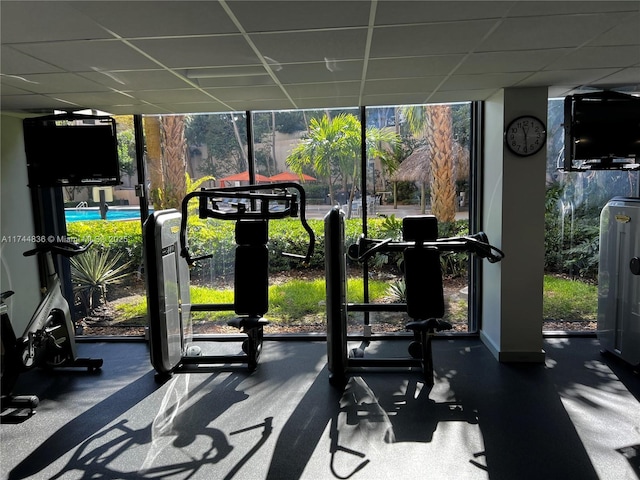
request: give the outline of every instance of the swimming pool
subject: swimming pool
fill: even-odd
[[[100,212],[98,207],[77,208],[65,209],[65,219],[67,223],[71,223],[75,222],[84,221],[101,220]],[[107,212],[106,219],[115,221],[120,220],[140,220],[140,211],[139,207],[110,207]]]

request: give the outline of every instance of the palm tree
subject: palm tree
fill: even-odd
[[[423,107],[406,107],[403,112],[411,130],[415,134],[423,134],[427,141],[431,157],[431,206],[433,214],[442,222],[450,222],[455,220],[456,204],[456,190],[454,166],[454,158],[453,129],[451,109],[450,105],[431,105]]]
[[[335,203],[335,183],[340,180],[345,191],[350,184],[349,205],[348,217],[350,214],[350,207],[354,198],[361,172],[360,166],[361,142],[361,125],[359,119],[352,114],[342,113],[333,118],[326,114],[320,118],[312,118],[309,124],[308,132],[301,142],[296,146],[286,160],[288,166],[293,172],[301,174],[305,166],[311,166],[317,176],[326,180],[329,186],[329,195],[332,203]],[[392,149],[399,138],[392,130],[370,127],[366,129],[367,152],[369,158],[378,158],[387,168],[391,168],[393,158]]]
[[[156,116],[145,116],[143,119],[143,125],[146,148],[146,161],[149,173],[150,185],[149,198],[155,209],[161,209],[161,193],[164,187],[164,180],[162,162],[162,155],[160,118]]]
[[[163,207],[179,209],[183,198],[186,194],[186,185],[185,181],[186,165],[186,156],[187,152],[185,136],[185,125],[184,116],[180,115],[168,115],[161,118],[162,131],[164,187],[163,196]]]

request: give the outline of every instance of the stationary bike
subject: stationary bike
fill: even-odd
[[[40,255],[44,258],[45,278],[44,295],[22,335],[17,337],[9,317],[5,301],[15,292],[7,291],[0,294],[1,335],[2,347],[1,376],[1,404],[3,412],[6,408],[27,409],[32,415],[39,402],[38,396],[33,395],[14,396],[12,392],[19,375],[36,367],[48,368],[65,367],[74,367],[87,368],[89,372],[99,369],[103,363],[103,359],[77,358],[74,323],[71,318],[69,304],[62,294],[61,283],[54,265],[53,254],[71,257],[85,252],[91,244],[82,246],[69,242],[40,243],[35,249],[24,252],[24,256]]]

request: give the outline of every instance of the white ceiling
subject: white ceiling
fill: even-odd
[[[224,0],[196,1],[0,1],[1,29],[1,110],[18,114],[90,108],[117,114],[156,114],[334,107],[484,100],[501,88],[549,86],[550,96],[561,96],[576,90],[612,88],[640,92],[640,1],[401,1],[397,0],[315,1]]]

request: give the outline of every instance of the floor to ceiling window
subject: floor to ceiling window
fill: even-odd
[[[142,276],[142,213],[137,186],[139,182],[133,116],[115,116],[120,170],[120,186],[62,186],[65,222],[68,236],[81,243],[93,242],[88,252],[70,260],[70,269],[74,298],[74,313],[79,332],[89,335],[143,335],[146,324],[146,313],[143,308],[132,308],[132,305],[144,305],[144,284]],[[92,152],[87,152],[89,162]]]
[[[544,315],[543,331],[595,331],[597,324],[600,213],[609,200],[616,196],[637,196],[639,191],[639,174],[637,170],[592,170],[580,172],[565,172],[561,169],[564,158],[564,127],[563,99],[550,99],[548,108],[547,187],[545,211],[545,246]]]
[[[345,214],[347,247],[364,234],[375,239],[402,240],[402,218],[411,215],[432,214],[438,218],[440,238],[468,233],[471,202],[471,103],[443,105],[423,105],[311,110],[239,112],[143,117],[146,182],[150,209],[180,208],[184,195],[202,188],[242,188],[251,184],[276,188],[280,182],[296,182],[305,192],[304,218],[316,234],[315,252],[307,265],[282,253],[305,254],[310,239],[300,216],[269,220],[269,246],[270,254],[268,332],[325,332],[324,217],[331,208],[340,208]],[[126,220],[109,222],[114,233],[103,249],[116,258],[118,276],[106,286],[109,308],[95,309],[86,318],[95,318],[101,311],[112,316],[94,323],[96,333],[140,333],[146,324],[146,301],[139,257],[141,245],[128,237],[140,233],[140,221],[128,233]],[[188,240],[194,255],[211,255],[191,268],[192,302],[209,304],[233,302],[234,248],[234,221],[214,218],[199,219],[196,206],[189,207]],[[348,302],[385,304],[405,301],[400,254],[383,252],[365,263],[349,260]],[[446,302],[445,317],[459,333],[469,331],[469,257],[463,253],[449,253],[441,256]],[[122,118],[119,124],[123,187],[108,193],[107,220],[115,220],[116,203],[135,204],[136,174],[131,129]],[[352,332],[358,332],[366,324],[379,333],[404,331],[407,315],[396,312],[353,312],[350,317]],[[226,322],[233,312],[195,312],[193,322],[195,333],[229,332]],[[215,208],[234,210],[245,201],[247,208],[255,208],[250,199],[221,197]],[[92,208],[92,198],[69,198],[71,216]],[[81,236],[82,222],[71,223]],[[131,195],[124,202],[116,199],[123,195]],[[99,200],[94,209],[100,214]]]

